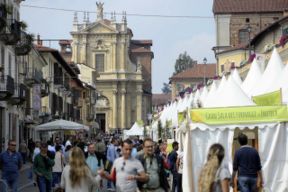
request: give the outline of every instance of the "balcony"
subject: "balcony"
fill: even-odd
[[[12,97],[10,98],[9,103],[11,103],[13,105],[19,105],[23,104],[26,98],[26,92],[27,90],[25,85],[23,84],[14,84],[14,93]]]
[[[15,49],[15,53],[17,56],[21,56],[26,55],[31,51],[32,47],[33,40],[33,36],[30,34],[28,34],[22,31],[21,34],[21,40],[16,44]]]
[[[26,86],[27,84],[30,88],[33,84],[41,84],[41,82],[43,78],[43,76],[42,71],[38,70],[34,68],[28,68],[27,67],[25,76],[25,80]]]
[[[41,83],[41,97],[44,97],[49,95],[49,84],[48,83],[44,78]]]
[[[39,111],[35,110],[32,108],[26,108],[25,111],[25,120],[24,118],[25,124],[38,124],[40,121],[39,115]]]
[[[7,45],[16,45],[19,40],[20,40],[21,36],[21,22],[14,20],[6,20],[8,21],[6,26],[3,27],[5,28],[1,30],[0,36],[0,40],[4,42]]]
[[[6,100],[8,100],[14,93],[14,80],[11,76],[7,75],[2,75],[4,76],[0,76],[0,99],[1,101]]]

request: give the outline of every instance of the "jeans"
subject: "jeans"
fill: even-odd
[[[257,190],[257,177],[240,176],[238,178],[239,188],[241,192],[256,192]]]
[[[175,192],[178,187],[178,181],[179,177],[178,179],[179,175],[178,177],[178,172],[174,171],[173,171],[172,175],[173,173],[172,187],[172,192]]]
[[[6,175],[4,175],[3,174],[2,179],[7,183],[8,187],[12,189],[12,192],[17,192],[18,182],[18,180],[19,176],[14,174],[10,176]],[[0,189],[3,191],[6,191],[2,189]]]
[[[47,179],[43,176],[38,176],[37,179],[38,189],[39,187],[39,192],[51,192],[52,190],[52,181],[51,181]]]
[[[59,187],[61,180],[61,174],[63,173],[59,172],[54,172],[52,173],[53,177],[52,187],[55,187],[57,184]]]
[[[22,161],[23,159],[23,164],[26,164],[27,154],[28,153],[22,153],[21,151]]]

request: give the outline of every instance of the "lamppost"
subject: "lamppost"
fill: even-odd
[[[148,126],[149,126],[149,129],[151,131],[151,120],[152,120],[152,114],[150,113],[147,114]],[[145,131],[144,136],[147,136],[147,130]],[[145,127],[144,127],[145,130]],[[146,135],[145,134],[146,134]]]
[[[250,58],[251,52],[251,46],[250,42],[251,38],[250,40],[251,37],[250,36],[252,29],[252,28],[249,24],[247,27],[248,37],[248,41],[249,45],[248,43],[249,54],[249,58]]]
[[[203,78],[204,83],[203,81],[204,87],[206,83],[206,68],[207,64],[206,66],[207,62],[207,58],[205,57],[203,58],[204,70],[204,80]]]

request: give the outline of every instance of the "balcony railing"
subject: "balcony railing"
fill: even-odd
[[[34,84],[40,84],[43,78],[43,76],[42,71],[38,70],[34,68],[27,68],[26,71],[25,79],[25,83],[29,86],[30,86]]]
[[[0,36],[0,40],[4,42],[7,45],[16,45],[19,40],[20,40],[21,36],[21,22],[20,22],[16,20],[6,20],[7,22],[6,26],[1,31]]]
[[[0,76],[0,100],[8,100],[14,93],[14,80],[11,76],[7,75],[2,75],[4,76]]]
[[[48,83],[44,78],[41,83],[41,96],[44,97],[49,95],[49,84]]]
[[[39,118],[39,111],[35,110],[32,108],[26,108],[25,111],[25,123],[28,124],[34,124],[39,123],[40,119]]]
[[[25,85],[23,84],[16,84],[15,82],[14,86],[15,90],[14,88],[14,93],[12,97],[10,98],[9,102],[13,105],[19,105],[23,103],[25,101],[26,97],[26,92],[27,90]]]
[[[33,40],[33,36],[22,31],[21,34],[21,40],[16,44],[15,49],[15,54],[19,56],[24,55],[26,55],[31,51],[32,47]]]

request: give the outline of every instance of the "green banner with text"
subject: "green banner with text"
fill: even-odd
[[[194,109],[190,110],[190,116],[193,122],[202,123],[212,125],[238,124],[260,123],[277,122],[283,122],[288,121],[288,111],[286,105],[282,105],[278,106],[262,106],[240,107],[216,108],[198,109]]]
[[[262,106],[266,106],[281,105],[282,103],[282,97],[281,88],[280,90],[264,94],[256,96],[253,96],[252,99],[256,104]]]

